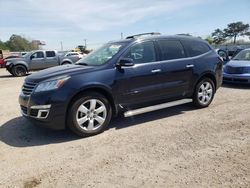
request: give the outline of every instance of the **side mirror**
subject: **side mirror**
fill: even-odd
[[[119,67],[130,67],[134,65],[134,63],[133,59],[129,58],[123,58],[118,61],[120,62],[117,62],[116,66]]]
[[[30,60],[31,60],[35,57],[33,56],[34,55],[30,56]]]

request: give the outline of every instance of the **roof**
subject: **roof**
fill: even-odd
[[[196,37],[183,35],[153,35],[149,36],[144,36],[136,38],[134,38],[130,37],[125,39],[113,41],[109,41],[113,43],[118,42],[122,42],[126,43],[130,42],[137,41],[145,39],[153,40],[156,39],[173,39],[186,40],[190,40],[203,41],[205,40]]]

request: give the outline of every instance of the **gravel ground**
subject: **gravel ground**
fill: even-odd
[[[18,96],[24,78],[15,78],[9,75],[4,69],[0,69],[0,166],[0,187],[250,187],[250,87],[236,86],[227,85],[220,88],[217,93],[213,102],[209,108],[197,110],[190,104],[182,105],[129,118],[118,118],[113,121],[109,129],[99,135],[87,138],[80,138],[68,131],[53,131],[34,126],[19,115]]]

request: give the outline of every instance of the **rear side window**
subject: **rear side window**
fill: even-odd
[[[46,51],[46,57],[55,57],[56,55],[54,51]]]
[[[123,57],[128,58],[130,58],[134,60],[134,63],[138,64],[141,63],[153,62],[156,61],[156,56],[155,52],[154,43],[152,42],[142,42],[144,43],[140,43],[136,44],[130,48],[129,52]]]
[[[192,57],[200,55],[205,53],[211,50],[211,49],[206,43],[198,41],[184,41],[186,40],[182,41],[182,42],[186,49],[189,56]]]
[[[184,49],[182,45],[179,41],[169,40],[159,40],[158,42],[161,52],[162,56],[161,60],[166,60],[177,59],[184,58],[185,57],[185,53]]]

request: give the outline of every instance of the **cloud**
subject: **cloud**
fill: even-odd
[[[107,30],[113,27],[119,26],[120,27],[127,26],[144,20],[151,19],[162,14],[165,16],[173,14],[177,11],[181,11],[182,9],[202,3],[202,0],[191,0],[187,1],[179,0],[154,0],[156,1],[148,0],[126,0],[122,1],[116,0],[93,0],[89,1],[83,0],[34,0],[21,0],[18,4],[22,5],[21,7],[14,3],[10,0],[12,8],[7,10],[17,11],[16,13],[20,15],[30,15],[34,23],[34,25],[38,24],[49,23],[55,27],[59,24],[64,24],[70,26],[74,26],[84,31],[100,31]]]

